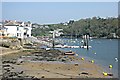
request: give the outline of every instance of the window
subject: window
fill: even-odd
[[[5,36],[5,34],[2,34],[2,36]]]
[[[28,26],[27,23],[26,26]]]
[[[19,33],[17,33],[17,36],[19,36]]]
[[[17,32],[19,29],[19,27],[17,27]]]
[[[24,33],[25,36],[27,33]]]
[[[29,34],[27,34],[27,37],[29,37]]]

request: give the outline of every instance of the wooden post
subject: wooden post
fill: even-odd
[[[86,33],[83,37],[84,41],[83,46],[87,46],[87,51],[89,48],[89,44],[88,39],[89,41],[89,35],[87,34]]]
[[[52,46],[54,50],[55,42],[54,43],[55,35],[55,31],[53,31],[53,43],[52,41],[53,46]]]
[[[52,48],[53,46],[53,50],[55,45],[54,41],[54,39],[52,43],[53,44]]]
[[[86,41],[87,51],[89,48],[88,41],[89,35],[86,35],[87,40]]]
[[[86,35],[83,36],[84,41],[83,46],[86,46]]]

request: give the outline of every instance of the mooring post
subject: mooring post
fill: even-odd
[[[89,48],[88,41],[89,35],[86,35],[86,39],[87,37],[86,41],[87,47],[87,51]]]
[[[55,40],[55,31],[53,31],[53,43],[52,41],[53,46],[52,46],[54,50],[55,43],[54,38]]]

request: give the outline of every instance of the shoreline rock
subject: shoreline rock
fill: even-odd
[[[31,79],[31,75],[26,75],[27,73],[23,71],[27,68],[24,67],[27,67],[28,69],[30,68],[34,70],[34,69],[39,68],[41,69],[45,67],[45,69],[49,68],[50,67],[50,70],[51,69],[55,67],[56,70],[63,70],[64,72],[64,69],[69,71],[73,70],[73,71],[74,73],[74,69],[72,67],[72,66],[76,68],[80,68],[79,67],[81,68],[81,66],[85,66],[85,68],[91,65],[92,69],[94,65],[96,67],[98,68],[95,69],[99,69],[99,67],[96,66],[98,65],[92,64],[89,62],[88,63],[85,59],[84,61],[80,59],[77,58],[79,57],[71,56],[67,56],[63,54],[65,53],[59,50],[49,49],[51,50],[39,49],[35,49],[37,50],[28,51],[30,50],[22,51],[22,52],[9,55],[3,56],[3,63],[4,65],[8,64],[12,64],[10,65],[12,68],[13,69],[9,68],[11,70],[7,72],[5,71],[7,70],[2,69],[6,72],[4,74],[5,76],[3,77],[8,78],[13,76],[15,78],[19,78],[21,77],[26,78],[30,77]],[[52,62],[50,65],[49,61],[54,62],[58,61],[59,62],[65,63],[66,64],[61,64],[58,65],[58,63],[52,64]],[[34,61],[46,61],[49,63],[43,63],[45,62],[41,63],[42,62],[35,63],[31,62]],[[24,68],[23,70],[21,69],[23,72],[17,72],[17,70],[19,67],[22,68]],[[78,61],[82,64],[76,63],[72,63],[76,61]],[[90,77],[93,75],[90,75],[86,77]],[[59,65],[61,66],[62,65],[63,67],[59,67]],[[46,70],[50,72],[47,73],[49,73],[52,71]],[[80,73],[80,72],[76,75],[78,76],[79,73]],[[53,64],[53,67],[51,67],[49,66],[52,66]],[[36,76],[32,76],[33,78]],[[84,74],[84,73],[82,74],[83,76]],[[81,75],[81,74],[79,75],[80,77]],[[89,73],[91,74],[90,71]],[[55,66],[56,64],[56,68]],[[36,66],[40,66],[38,67]],[[60,72],[59,74],[61,74]],[[70,64],[71,63],[73,64]],[[36,68],[35,68],[34,67],[36,67]],[[53,70],[54,72],[54,69]],[[43,71],[44,73],[44,70]],[[36,74],[37,76],[37,73]],[[46,68],[47,65],[48,67],[47,66]]]

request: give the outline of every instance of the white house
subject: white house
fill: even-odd
[[[7,28],[7,36],[10,37],[17,37],[17,26],[18,28],[20,24],[14,21],[11,21],[5,24],[4,25],[5,28]]]
[[[7,28],[7,36],[10,37],[14,37],[21,38],[22,39],[27,37],[31,37],[32,24],[29,22],[21,22],[11,21],[5,24],[4,25],[5,28]]]
[[[23,26],[19,26],[18,28],[17,26],[17,38],[22,38],[23,40],[24,36],[24,27]]]
[[[56,30],[52,31],[48,31],[51,33],[55,36],[58,37],[62,34],[64,33],[59,31],[62,31],[64,29],[58,29]]]

